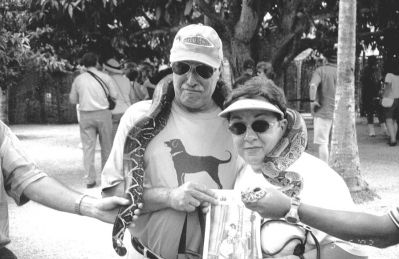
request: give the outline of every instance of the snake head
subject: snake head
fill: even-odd
[[[256,188],[250,188],[246,191],[242,191],[241,194],[241,200],[245,203],[251,203],[256,202],[265,196],[267,192],[259,187],[254,187]]]

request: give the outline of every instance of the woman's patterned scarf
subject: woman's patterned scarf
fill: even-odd
[[[305,122],[301,115],[296,111],[291,109],[287,109],[286,114],[286,118],[288,122],[286,132],[271,152],[271,154],[264,158],[264,162],[261,170],[265,178],[272,184],[281,187],[281,191],[291,197],[299,194],[303,187],[303,182],[302,178],[298,173],[290,171],[284,171],[288,168],[301,156],[305,149],[307,144],[307,131]]]

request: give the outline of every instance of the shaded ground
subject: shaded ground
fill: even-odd
[[[93,219],[63,213],[48,209],[32,202],[18,208],[10,199],[10,231],[12,242],[9,246],[21,259],[43,259],[112,258],[121,258],[114,253],[111,242],[111,230],[112,226]],[[85,189],[79,177],[83,174],[82,163],[82,154],[79,148],[79,131],[77,125],[15,125],[10,128],[19,136],[27,152],[45,172],[53,176],[72,188],[96,196],[100,195],[99,187],[89,190]],[[381,196],[381,200],[377,200],[359,205],[361,210],[379,214],[387,212],[391,207],[399,205],[399,146],[389,147],[383,134],[373,138],[367,136],[366,125],[358,123],[358,140],[362,173],[370,185]],[[370,254],[370,258],[397,259],[399,254],[399,245],[394,247],[386,249],[366,248]],[[315,149],[311,143],[308,152],[315,154]],[[97,165],[100,164],[99,155],[97,151]],[[308,133],[312,137],[312,130]],[[377,134],[380,128],[376,128]]]

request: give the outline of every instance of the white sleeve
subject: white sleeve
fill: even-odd
[[[111,151],[107,161],[102,171],[101,179],[102,187],[102,192],[106,189],[111,188],[117,186],[120,182],[124,181],[125,177],[123,171],[123,156],[125,140],[127,136],[135,121],[141,118],[148,110],[151,104],[151,101],[142,101],[144,102],[139,102],[129,107],[126,111],[122,117],[116,133]]]

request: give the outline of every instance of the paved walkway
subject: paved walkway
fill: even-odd
[[[111,241],[111,230],[112,226],[96,220],[51,210],[32,202],[18,208],[10,199],[10,228],[12,243],[8,246],[22,259],[67,259],[90,258],[102,259],[121,258],[113,252]],[[99,187],[89,190],[85,189],[79,178],[82,173],[82,155],[79,146],[79,130],[77,125],[15,125],[10,128],[19,136],[26,151],[44,171],[63,182],[70,187],[96,196],[100,195]],[[362,173],[367,181],[378,193],[382,199],[360,205],[358,209],[379,213],[385,213],[391,206],[399,205],[399,146],[389,148],[383,135],[378,135],[374,138],[367,137],[366,125],[360,123],[357,127],[358,131],[358,140]],[[370,258],[398,258],[399,252],[399,246],[383,250],[372,248],[366,248],[370,253]],[[314,154],[314,147],[310,143],[309,152]],[[97,164],[100,164],[98,152]]]

